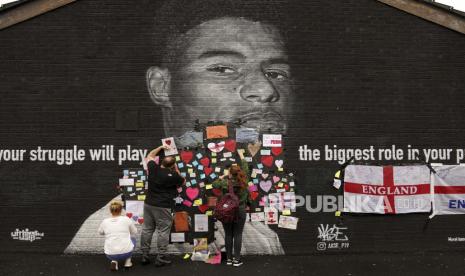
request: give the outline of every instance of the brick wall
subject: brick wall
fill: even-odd
[[[316,147],[336,144],[341,147],[387,146],[394,144],[401,146],[463,148],[465,88],[464,36],[371,0],[334,1],[292,1],[285,11],[291,15],[288,26],[290,56],[301,88],[296,92],[299,100],[289,134],[286,138],[289,166],[297,171],[299,178],[298,191],[302,195],[339,194],[331,186],[332,177],[338,166],[335,162],[307,162],[298,160],[297,146],[305,144]],[[78,145],[83,148],[92,148],[107,144],[123,147],[127,145],[149,149],[157,146],[162,135],[161,112],[149,99],[144,78],[146,69],[159,61],[153,60],[150,38],[153,12],[162,4],[154,1],[80,1],[4,30],[0,31],[0,148],[63,148]],[[116,195],[114,188],[122,168],[111,162],[82,162],[69,166],[32,162],[0,162],[0,212],[2,219],[0,239],[7,251],[29,251],[62,252],[86,218]],[[345,215],[340,220],[331,213],[308,213],[302,209],[297,213],[300,219],[298,231],[277,229],[287,254],[308,254],[316,252],[318,224],[342,223],[350,239],[350,248],[342,252],[418,251],[433,250],[464,250],[464,244],[447,242],[447,237],[462,235],[465,224],[461,216],[436,217],[426,226],[427,214],[415,214],[399,216],[367,216]],[[17,228],[45,232],[45,238],[31,243],[14,241],[9,234]],[[133,129],[129,131],[119,130],[118,112],[137,111],[125,119]],[[126,166],[137,166],[135,161]]]

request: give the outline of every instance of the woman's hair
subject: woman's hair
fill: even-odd
[[[120,215],[123,207],[123,203],[121,201],[117,200],[110,202],[110,211],[112,215]]]
[[[245,189],[247,184],[246,181],[246,175],[238,165],[235,164],[230,166],[229,172],[231,176],[232,180],[236,181],[237,185],[240,186],[241,190]]]

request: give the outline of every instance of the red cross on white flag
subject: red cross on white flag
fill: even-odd
[[[412,166],[378,166],[350,165],[345,168],[344,185],[344,212],[394,214],[420,212],[429,212],[431,208],[430,179],[430,172],[427,166],[420,165]]]

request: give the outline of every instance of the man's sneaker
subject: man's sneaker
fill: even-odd
[[[128,258],[125,260],[124,267],[127,268],[131,268],[133,265],[131,259],[132,258]]]
[[[118,262],[116,261],[111,261],[110,268],[111,271],[117,271],[118,269]]]
[[[164,264],[170,264],[173,262],[170,260],[165,256],[158,255],[157,257],[157,261],[158,261]]]
[[[231,259],[227,259],[226,264],[227,265],[233,265],[233,260]]]
[[[143,255],[141,260],[141,264],[144,265],[150,264],[150,260],[148,256],[147,255]]]
[[[238,267],[242,265],[244,263],[240,260],[238,260],[234,259],[233,261],[233,265],[234,267]]]

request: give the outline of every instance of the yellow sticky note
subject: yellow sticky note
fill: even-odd
[[[213,211],[212,210],[208,210],[208,212],[207,210],[205,214],[208,216],[212,216],[213,215]]]
[[[214,152],[212,152],[211,155],[212,157],[216,157],[218,155]]]
[[[193,173],[193,169],[191,168],[189,168],[188,171],[189,174]]]
[[[212,184],[207,184],[207,185],[204,187],[208,190],[213,188]]]
[[[211,161],[212,165],[213,164],[217,163],[217,159],[216,158],[212,158]]]
[[[285,209],[282,211],[282,215],[288,216],[291,215],[291,211],[289,209]]]
[[[336,218],[337,217],[341,216],[341,211],[336,211],[335,214]]]
[[[224,170],[224,175],[229,175],[229,170],[227,169]]]
[[[180,161],[180,159],[181,161],[180,156],[176,156],[175,159],[176,161]]]
[[[335,178],[339,178],[338,179],[340,178],[340,173],[341,173],[339,169],[335,174]]]
[[[144,182],[136,182],[136,185],[134,186],[139,187],[144,187],[144,185],[145,187]]]
[[[185,260],[190,258],[190,254],[188,254],[186,253],[183,258],[184,260],[185,258]]]
[[[281,166],[280,168],[279,166],[278,171],[282,172],[284,170]]]
[[[202,204],[202,199],[198,199],[194,201],[194,205],[197,206],[203,205]]]
[[[244,155],[245,151],[244,149],[238,149],[237,151],[239,155],[241,160],[244,159]]]
[[[147,195],[138,195],[137,198],[140,202],[141,201],[145,200],[146,196]]]
[[[253,186],[255,184],[252,182],[248,182],[248,186]]]
[[[283,183],[281,181],[278,185],[278,187],[282,188],[283,187]]]

